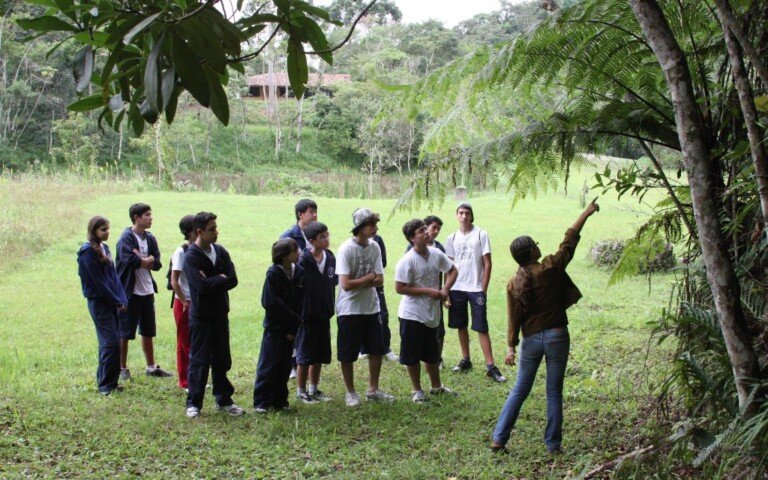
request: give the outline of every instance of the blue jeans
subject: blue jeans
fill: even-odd
[[[88,310],[94,322],[99,348],[99,361],[96,375],[98,390],[102,393],[108,393],[117,388],[120,371],[119,360],[119,342],[118,313],[116,308],[108,302],[100,299],[87,299]]]
[[[551,451],[560,449],[562,437],[562,427],[563,419],[562,398],[563,383],[570,346],[570,340],[567,327],[550,329],[525,337],[521,344],[517,380],[504,405],[493,433],[493,441],[498,444],[505,445],[509,439],[511,431],[514,427],[523,403],[531,391],[537,371],[543,357],[546,362],[547,376],[546,381],[547,423],[544,437],[547,448]]]

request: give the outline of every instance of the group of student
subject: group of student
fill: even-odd
[[[267,271],[260,300],[266,314],[253,394],[254,413],[290,409],[288,380],[297,376],[297,400],[309,404],[331,400],[319,387],[322,366],[332,363],[330,318],[337,316],[336,351],[346,389],[345,404],[353,408],[362,402],[355,388],[353,363],[367,356],[370,371],[364,399],[391,403],[395,398],[378,386],[383,357],[405,365],[413,388],[412,402],[428,402],[430,395],[456,395],[442,383],[440,373],[445,332],[443,308],[448,310],[448,327],[457,330],[462,356],[453,372],[470,371],[469,328],[477,332],[486,365],[486,375],[497,383],[507,381],[494,363],[487,317],[487,292],[492,269],[490,241],[486,231],[474,225],[472,205],[462,201],[455,210],[459,229],[447,237],[444,245],[436,240],[444,223],[436,216],[407,221],[401,229],[409,246],[395,268],[395,292],[403,296],[398,311],[401,344],[399,357],[390,348],[391,336],[383,288],[386,250],[378,232],[379,215],[364,207],[353,211],[351,236],[338,247],[335,255],[329,250],[330,236],[327,226],[317,220],[317,203],[303,198],[295,206],[296,224],[281,235],[271,248],[272,264]],[[126,362],[128,343],[138,331],[147,363],[146,375],[164,377],[173,376],[155,363],[152,340],[156,333],[154,301],[157,285],[149,272],[162,269],[157,242],[150,232],[153,214],[149,205],[138,203],[128,208],[131,222],[118,239],[114,261],[107,245],[110,225],[107,219],[97,215],[88,222],[87,240],[78,251],[79,276],[99,342],[98,389],[104,396],[123,389],[117,382],[131,378]],[[209,371],[216,409],[236,417],[245,411],[232,400],[234,389],[226,374],[231,368],[228,291],[238,286],[236,270],[227,250],[217,242],[217,216],[209,211],[183,217],[178,225],[185,242],[173,252],[167,283],[174,293],[172,306],[177,328],[177,368],[180,387],[186,390],[186,416],[197,419],[202,409]],[[503,450],[543,357],[547,359],[547,430],[544,439],[549,451],[559,451],[562,425],[562,386],[569,345],[565,310],[581,296],[565,272],[586,218],[599,208],[593,201],[568,232],[557,253],[542,259],[536,243],[528,237],[517,237],[509,249],[521,268],[507,286],[509,351],[504,363],[514,366],[520,329],[524,337],[518,378],[494,430],[492,449]],[[421,362],[425,367],[430,383],[429,396],[421,384]]]

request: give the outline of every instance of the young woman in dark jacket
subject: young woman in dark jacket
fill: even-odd
[[[572,258],[580,237],[580,232],[588,217],[600,210],[594,199],[567,232],[557,252],[542,259],[538,245],[530,236],[522,236],[515,239],[510,246],[510,250],[519,267],[515,277],[510,280],[507,289],[508,317],[508,353],[504,362],[511,367],[515,364],[517,347],[521,329],[524,337],[521,348],[517,380],[503,408],[493,433],[491,449],[503,451],[513,429],[523,403],[530,392],[541,360],[545,358],[547,371],[546,385],[547,421],[544,439],[549,453],[559,453],[561,448],[563,415],[562,408],[562,393],[564,377],[570,346],[566,309],[578,301],[581,294],[565,271]]]
[[[110,223],[105,217],[95,216],[88,222],[87,233],[87,241],[82,245],[77,254],[78,268],[83,295],[87,300],[88,309],[95,325],[99,348],[99,362],[96,376],[98,389],[101,394],[108,395],[122,388],[118,386],[118,378],[120,373],[119,354],[118,311],[125,311],[128,302],[121,284],[117,276],[114,264],[108,246],[104,243],[109,237]]]

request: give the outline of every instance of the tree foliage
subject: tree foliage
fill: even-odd
[[[287,66],[292,89],[298,98],[302,97],[308,77],[307,54],[315,53],[328,63],[332,62],[331,49],[321,25],[335,23],[326,11],[301,0],[276,0],[266,3],[253,13],[242,17],[236,14],[243,9],[243,0],[238,1],[234,12],[227,12],[224,4],[211,0],[191,2],[184,0],[139,3],[92,0],[30,0],[44,9],[41,15],[16,21],[21,27],[35,32],[36,36],[57,32],[67,36],[51,48],[49,55],[69,41],[82,45],[74,54],[72,71],[77,92],[84,95],[68,107],[72,111],[100,110],[99,125],[105,122],[117,130],[124,119],[138,137],[147,123],[154,124],[162,114],[170,124],[174,119],[180,94],[187,90],[199,104],[209,108],[225,126],[230,118],[229,103],[224,89],[231,71],[244,73],[244,62],[256,56],[279,33],[286,37]],[[268,27],[272,31],[259,49],[249,52],[242,51],[241,44]]]

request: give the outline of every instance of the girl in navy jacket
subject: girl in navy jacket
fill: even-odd
[[[297,244],[293,239],[285,238],[274,243],[272,249],[272,264],[267,272],[262,294],[262,305],[265,310],[263,325],[264,329],[254,388],[254,408],[257,413],[265,413],[269,408],[283,410],[288,408],[288,389],[287,384],[291,369],[291,359],[294,341],[300,324],[304,285],[304,270],[297,265],[299,253]]]
[[[87,241],[82,245],[77,254],[78,268],[83,295],[87,300],[88,308],[94,322],[99,346],[99,362],[96,376],[99,393],[106,395],[123,388],[118,386],[118,378],[120,373],[119,358],[118,311],[125,311],[128,303],[122,286],[117,276],[114,264],[108,247],[104,242],[108,239],[110,224],[105,217],[95,216],[90,219],[87,229]]]

